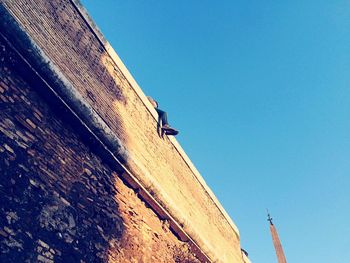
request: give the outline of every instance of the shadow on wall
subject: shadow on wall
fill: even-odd
[[[73,129],[60,119],[69,120],[63,110],[53,104],[49,106],[37,94],[33,92],[22,78],[23,74],[33,78],[0,38],[0,187],[0,262],[31,262],[35,261],[52,262],[107,262],[109,247],[122,238],[124,227],[115,198],[116,192],[112,171],[83,144]],[[36,86],[40,90],[40,83],[33,82]],[[20,76],[15,69],[21,69]],[[83,138],[87,143],[90,138]]]
[[[103,152],[96,142],[77,121],[33,74],[0,36],[0,258],[0,262],[153,262],[199,263],[199,261],[186,243],[180,242],[170,230],[166,221],[162,222],[150,208],[119,178],[123,171],[116,163],[106,163],[108,158],[103,158],[103,163],[99,157]],[[118,125],[121,135],[126,128],[118,116],[116,109],[112,109],[114,125]],[[115,100],[121,107],[125,101],[119,94]],[[124,134],[123,143],[129,146],[128,138]]]

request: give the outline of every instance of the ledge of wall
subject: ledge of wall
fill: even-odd
[[[46,79],[67,104],[90,128],[119,160],[126,170],[125,176],[135,188],[140,188],[144,198],[164,219],[169,219],[175,232],[184,240],[188,240],[197,246],[208,260],[223,262],[243,262],[240,246],[238,229],[227,214],[175,138],[166,136],[162,139],[157,132],[157,115],[144,94],[113,49],[104,38],[77,0],[19,0],[17,1],[3,1],[0,7],[3,32],[41,76]]]

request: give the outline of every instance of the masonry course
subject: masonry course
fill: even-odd
[[[52,86],[59,85],[53,79],[49,80],[50,70],[64,78],[63,84],[69,84],[79,96],[79,102],[85,103],[95,117],[107,127],[110,134],[117,137],[117,143],[123,146],[111,154],[118,157],[117,164],[108,162],[101,152],[94,136],[84,134],[66,108],[54,103],[47,95],[44,87],[36,87],[29,72],[25,79],[20,79],[26,74],[23,70],[16,73],[11,63],[15,56],[9,56],[9,49],[2,53],[8,60],[2,64],[2,83],[0,91],[1,107],[6,109],[2,114],[10,111],[9,105],[16,105],[6,119],[0,132],[4,141],[2,145],[5,171],[11,183],[15,179],[11,177],[24,169],[34,171],[21,163],[10,168],[10,164],[16,164],[19,157],[30,160],[40,172],[46,174],[40,179],[48,185],[37,183],[36,177],[23,181],[42,194],[29,199],[38,199],[40,204],[49,203],[35,212],[26,207],[28,218],[38,218],[39,226],[49,232],[65,229],[61,239],[68,245],[83,237],[78,235],[85,230],[75,231],[70,228],[82,228],[92,217],[95,222],[90,222],[94,235],[100,235],[101,242],[84,244],[93,248],[90,253],[79,253],[106,259],[106,250],[109,259],[128,254],[120,252],[128,245],[120,246],[126,239],[135,251],[147,242],[139,236],[145,236],[142,220],[134,224],[139,233],[129,234],[125,231],[126,219],[122,217],[120,201],[112,191],[122,180],[132,188],[135,196],[144,206],[132,205],[145,208],[150,205],[152,209],[137,213],[130,208],[129,217],[140,215],[150,218],[155,215],[163,229],[174,239],[166,247],[172,248],[160,262],[169,262],[180,258],[181,253],[192,262],[210,260],[224,262],[243,262],[238,230],[216,199],[174,138],[162,138],[156,133],[157,125],[154,109],[149,105],[145,96],[118,58],[76,1],[60,0],[46,1],[36,0],[28,1],[20,0],[1,2],[2,15],[7,14],[10,19],[3,22],[2,33],[10,44],[33,66],[32,70]],[[71,195],[87,203],[76,202],[76,207],[88,213],[84,220],[77,222],[68,207],[72,205]],[[40,259],[52,260],[53,255],[49,244],[39,237]],[[103,210],[99,216],[89,210],[100,197],[109,209],[106,218]],[[12,238],[11,229],[7,226],[0,233],[8,238],[7,244],[21,250],[21,243]],[[85,151],[102,163],[95,167],[96,162],[84,165],[84,149],[79,147],[85,147]],[[88,177],[89,187],[80,182],[72,186],[70,175],[77,177]],[[31,41],[25,41],[8,28],[15,24]],[[17,221],[18,213],[11,210],[6,214],[7,222]],[[48,64],[35,64],[35,53],[44,55]],[[52,125],[59,122],[62,128],[72,127],[69,133],[65,129],[49,132]],[[139,251],[132,260],[148,262],[152,259],[136,258],[149,255]],[[39,102],[47,106],[45,112],[34,105]],[[19,148],[27,147],[26,154],[16,154]],[[108,187],[104,185],[106,178],[114,178]],[[24,94],[16,94],[22,91],[22,86],[26,86],[28,91]],[[50,219],[59,217],[62,225]],[[149,250],[154,252],[163,250],[154,247]],[[92,169],[103,167],[99,174]],[[65,146],[58,142],[63,139],[67,140]],[[50,248],[45,248],[40,242],[48,244]],[[60,193],[58,189],[65,189],[65,194]],[[117,250],[106,248],[119,246]],[[144,216],[152,210],[153,215]],[[111,147],[105,144],[102,148],[106,146],[110,152]],[[50,107],[56,115],[49,113]],[[99,193],[100,187],[106,191]],[[79,121],[88,121],[86,117]],[[41,142],[41,148],[35,148]],[[75,249],[72,244],[68,249]],[[63,98],[67,101],[72,98]]]
[[[170,231],[168,223],[159,219],[157,215],[138,197],[136,193],[121,180],[117,171],[112,169],[99,158],[77,133],[64,119],[60,111],[53,111],[38,93],[35,87],[30,86],[15,70],[14,66],[22,66],[0,41],[2,61],[0,71],[1,102],[0,107],[0,171],[1,176],[0,185],[1,199],[0,222],[0,262],[180,262],[199,262],[187,244],[181,241]]]

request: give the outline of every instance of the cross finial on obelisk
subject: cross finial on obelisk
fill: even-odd
[[[271,216],[270,215],[268,209],[267,210],[266,208],[267,212],[268,219],[267,219],[270,223],[270,225],[273,225]]]

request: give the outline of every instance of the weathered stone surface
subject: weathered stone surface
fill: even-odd
[[[157,121],[156,114],[143,93],[110,46],[104,39],[75,0],[19,0],[0,2],[0,11],[3,15],[9,12],[11,19],[1,21],[1,30],[18,49],[46,84],[46,90],[38,88],[38,93],[45,97],[49,88],[62,95],[57,87],[70,87],[79,98],[78,104],[87,105],[96,118],[103,123],[127,151],[119,163],[122,168],[113,168],[115,175],[112,180],[114,185],[117,176],[121,176],[134,188],[138,188],[139,194],[162,219],[169,219],[169,226],[183,240],[189,240],[202,254],[214,261],[225,262],[242,262],[238,230],[206,184],[187,156],[174,138],[162,137],[157,133]],[[0,92],[0,102],[7,107],[20,103],[25,109],[17,108],[10,118],[6,115],[0,125],[0,132],[9,140],[0,146],[0,153],[7,154],[4,163],[7,167],[20,158],[32,160],[32,163],[20,162],[14,171],[20,168],[26,173],[32,173],[34,164],[37,173],[45,174],[44,178],[31,177],[26,181],[30,187],[51,193],[41,203],[40,211],[36,216],[39,227],[49,232],[56,232],[59,239],[67,246],[74,246],[77,239],[82,232],[93,229],[91,233],[100,235],[101,240],[91,245],[95,257],[101,258],[104,245],[111,237],[106,236],[104,226],[97,223],[91,223],[86,217],[79,221],[76,212],[80,210],[90,218],[102,211],[99,205],[91,211],[91,206],[95,207],[95,200],[113,195],[113,188],[106,187],[102,178],[110,178],[110,171],[97,169],[100,164],[84,155],[75,158],[76,153],[84,152],[76,142],[88,145],[93,149],[101,144],[95,142],[101,138],[100,134],[94,134],[95,138],[88,137],[83,140],[59,130],[51,131],[52,125],[47,126],[48,121],[58,124],[50,115],[35,104],[39,99],[30,97],[33,86],[32,82],[24,92],[16,77],[12,77],[12,84],[5,77]],[[61,108],[55,103],[50,107],[61,113],[62,126],[71,125],[73,130],[81,130],[69,114],[64,114],[71,105],[67,103],[72,99],[70,95],[62,98],[67,105]],[[88,179],[89,185],[79,180],[65,179],[67,175],[77,173]],[[122,218],[117,212],[120,218],[106,216],[107,226]],[[3,68],[6,73],[13,63],[10,56]],[[108,150],[116,156],[121,156],[119,150],[111,149],[107,143]],[[138,244],[134,238],[123,238],[125,242]],[[17,88],[19,92],[9,96],[12,86]],[[118,232],[126,223],[112,227]],[[20,32],[20,38],[12,32],[25,31],[26,36]],[[81,117],[74,107],[71,114]],[[16,184],[16,178],[10,178],[10,184]],[[47,186],[53,184],[52,190],[47,190]],[[99,157],[106,162],[108,161],[99,153]],[[139,228],[140,233],[144,232],[144,228]],[[57,143],[64,139],[65,144]],[[130,216],[138,215],[131,211]],[[44,97],[43,101],[52,102]],[[107,199],[102,202],[112,202]],[[80,230],[82,224],[86,227]],[[25,113],[30,109],[30,114]],[[86,117],[83,122],[87,123]]]
[[[0,39],[0,84],[4,98],[0,103],[0,262],[198,262],[188,246],[179,240],[159,218],[138,198],[136,193],[122,182],[119,176],[119,169],[113,169],[103,162],[92,150],[86,142],[68,122],[60,110],[52,107],[38,94],[38,89],[21,77],[15,69],[24,67]]]

